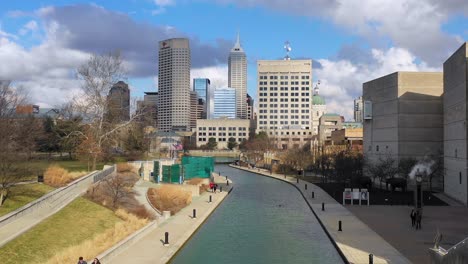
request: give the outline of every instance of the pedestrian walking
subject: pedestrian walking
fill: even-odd
[[[101,264],[101,263],[98,258],[94,258],[94,259],[92,263],[93,264]]]
[[[412,225],[412,227],[415,227],[416,219],[416,213],[414,209],[413,208],[410,214],[411,221]]]
[[[212,182],[211,183],[210,181],[209,186],[212,193],[214,188],[214,183]]]
[[[84,258],[80,256],[78,262],[78,264],[87,264],[87,262],[83,259]]]
[[[418,211],[416,215],[416,229],[421,229],[422,213],[423,212]]]
[[[214,184],[214,192],[215,194],[218,187],[218,184]]]

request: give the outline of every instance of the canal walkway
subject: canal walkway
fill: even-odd
[[[373,254],[373,263],[377,264],[394,263],[403,264],[412,263],[380,236],[355,216],[347,209],[335,200],[319,187],[311,183],[300,180],[296,184],[296,178],[292,177],[287,177],[264,170],[260,169],[248,169],[248,168],[230,165],[232,167],[278,179],[293,184],[300,191],[315,213],[320,221],[345,257],[349,263],[358,264],[369,264],[369,254]],[[342,221],[342,231],[338,231],[338,221]],[[325,203],[325,210],[322,212],[322,203]],[[309,187],[305,190],[305,184]],[[312,198],[312,192],[314,192],[314,198]]]
[[[228,191],[232,188],[232,185],[226,186],[226,182],[224,177],[215,176],[215,180],[219,185],[223,187],[223,192],[212,193],[210,192],[205,192],[198,197],[193,197],[192,203],[170,218],[162,223],[156,228],[140,239],[136,242],[125,249],[111,259],[110,263],[123,264],[129,263],[148,264],[167,263],[203,223],[224,199],[228,195]],[[169,232],[169,245],[164,245],[165,232]],[[192,219],[193,209],[196,209],[196,218]],[[213,202],[209,203],[210,194]]]

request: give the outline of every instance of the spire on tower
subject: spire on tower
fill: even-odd
[[[242,49],[240,41],[240,35],[238,30],[237,35],[236,42],[232,50],[235,51],[242,51]]]

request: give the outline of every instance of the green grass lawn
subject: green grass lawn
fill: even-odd
[[[51,191],[55,189],[54,188],[44,184],[30,184],[18,185],[11,188],[11,192],[7,199],[6,199],[4,204],[0,208],[0,216],[2,216],[17,209],[26,204],[32,201],[37,199],[42,196]]]
[[[83,198],[80,197],[54,215],[50,217],[22,235],[0,248],[0,254],[3,264],[24,263],[41,263],[46,261],[59,252],[68,247],[79,244],[110,228],[114,227],[115,223],[122,221],[110,210]]]

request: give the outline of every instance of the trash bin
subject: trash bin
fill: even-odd
[[[41,175],[38,175],[38,177],[37,181],[40,182],[44,182],[44,177],[41,173]]]

